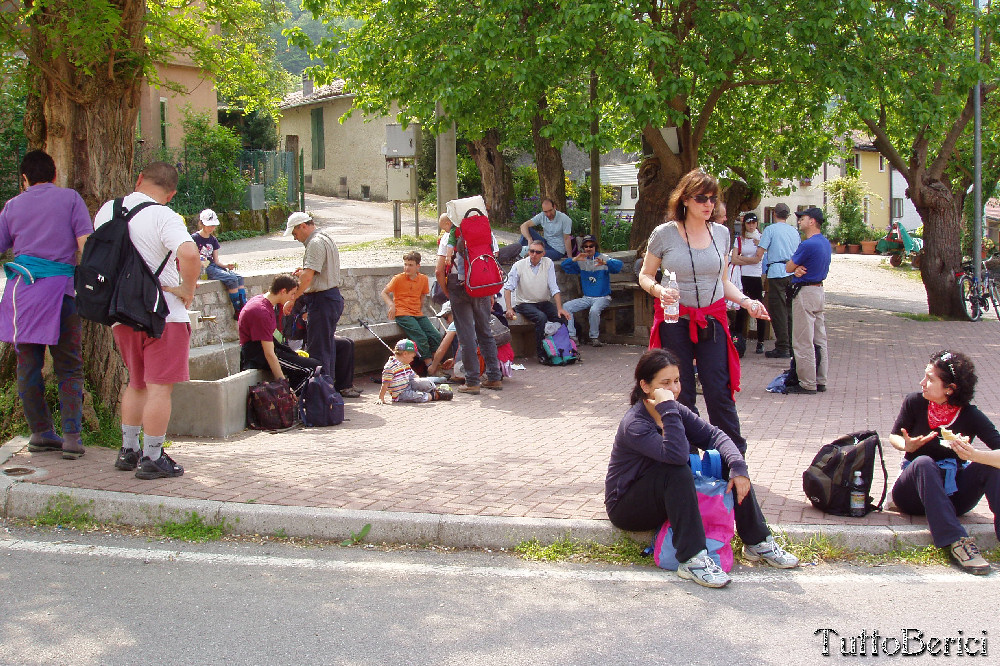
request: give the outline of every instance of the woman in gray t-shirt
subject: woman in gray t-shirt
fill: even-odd
[[[639,286],[660,301],[658,308],[680,301],[682,311],[680,320],[673,323],[662,322],[657,316],[658,328],[651,337],[651,345],[671,349],[680,360],[681,382],[680,402],[697,414],[694,367],[696,362],[711,423],[725,432],[745,454],[747,444],[742,437],[732,389],[732,378],[729,367],[729,335],[723,298],[738,303],[753,317],[768,319],[764,305],[746,296],[728,278],[729,232],[725,226],[713,222],[719,190],[717,179],[699,170],[694,170],[685,175],[670,196],[666,222],[656,227],[650,237],[639,278]],[[679,290],[667,289],[670,272],[674,272]],[[663,268],[662,283],[656,283],[655,274]],[[691,320],[701,322],[692,330]]]

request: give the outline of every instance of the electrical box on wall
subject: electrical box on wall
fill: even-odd
[[[386,124],[386,146],[385,153],[386,157],[393,157],[412,158],[418,155],[420,148],[420,126],[412,122],[404,131],[401,124]]]
[[[387,182],[388,200],[393,201],[412,201],[416,199],[417,191],[417,176],[415,167],[407,167],[397,168],[391,167],[387,169]]]

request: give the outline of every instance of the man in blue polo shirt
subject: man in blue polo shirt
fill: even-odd
[[[546,198],[541,201],[542,212],[521,224],[519,229],[521,234],[522,257],[527,256],[527,248],[533,240],[540,240],[544,242],[545,256],[554,261],[558,261],[564,257],[572,256],[571,242],[572,226],[572,220],[568,215],[555,209],[552,199]],[[539,225],[543,228],[541,233],[532,228]]]
[[[785,203],[778,203],[774,209],[775,222],[766,227],[758,244],[757,256],[762,257],[766,254],[766,259],[763,265],[767,283],[767,308],[776,340],[774,349],[765,353],[767,358],[791,358],[791,335],[792,321],[791,304],[786,301],[786,290],[791,280],[791,276],[785,269],[785,264],[792,256],[799,244],[800,238],[795,228],[786,222],[791,212]]]
[[[811,394],[826,390],[826,381],[828,366],[827,339],[824,310],[825,300],[823,281],[827,277],[832,257],[831,246],[828,240],[820,231],[824,218],[821,208],[812,207],[796,213],[799,228],[805,237],[785,267],[792,274],[792,336],[796,370],[800,384],[789,386],[786,393]]]

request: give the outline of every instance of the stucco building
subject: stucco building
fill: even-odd
[[[298,154],[302,151],[304,158],[305,189],[311,193],[357,199],[366,198],[382,201],[387,200],[386,165],[383,149],[386,139],[386,125],[394,122],[397,111],[395,104],[388,116],[367,116],[358,111],[341,122],[341,118],[352,109],[354,96],[345,90],[345,81],[337,80],[330,84],[314,88],[311,82],[304,78],[302,91],[292,93],[285,98],[280,106],[282,116],[279,122],[279,136],[283,149]]]

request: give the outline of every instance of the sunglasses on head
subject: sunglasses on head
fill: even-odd
[[[702,194],[693,195],[692,199],[696,202],[700,204],[704,204],[710,202],[713,204],[717,203],[718,197],[714,195],[710,196]]]

